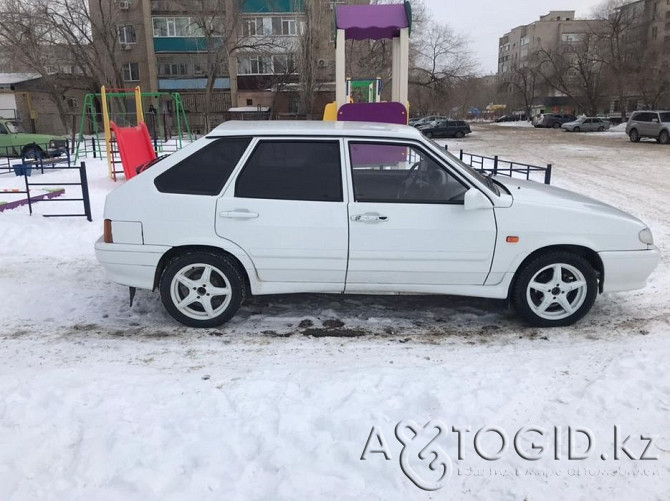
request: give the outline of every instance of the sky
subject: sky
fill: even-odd
[[[577,19],[590,17],[591,10],[603,0],[459,0],[423,0],[435,21],[448,24],[458,32],[469,36],[471,43],[471,51],[480,63],[482,74],[488,74],[497,72],[498,39],[515,27],[537,21],[541,15],[547,14],[551,10],[575,10]]]

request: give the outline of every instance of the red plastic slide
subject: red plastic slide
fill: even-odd
[[[137,126],[131,127],[119,127],[113,121],[109,123],[115,135],[118,148],[121,158],[123,168],[126,179],[130,179],[137,174],[136,169],[143,164],[156,158],[156,153],[153,147],[149,133],[145,123],[141,123]]]

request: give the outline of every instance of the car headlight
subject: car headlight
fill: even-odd
[[[653,236],[651,231],[649,228],[645,228],[639,232],[639,240],[643,243],[647,244],[648,245],[653,245]]]

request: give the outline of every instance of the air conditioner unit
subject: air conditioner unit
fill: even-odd
[[[326,68],[328,65],[328,60],[324,59],[319,59],[317,62],[317,66],[320,68]]]
[[[132,49],[130,48],[132,48],[130,44],[126,44],[122,43],[120,46],[121,50],[127,51]]]
[[[118,2],[119,8],[119,9],[123,10],[127,10],[130,8],[131,4],[130,0],[121,0]]]

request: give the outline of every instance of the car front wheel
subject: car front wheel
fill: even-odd
[[[659,138],[659,143],[664,144],[670,144],[670,135],[667,130],[663,130],[660,134],[658,140]]]
[[[638,131],[636,130],[638,129],[632,129],[629,134],[629,137],[630,141],[636,143],[640,141],[640,136]]]
[[[573,132],[580,132],[580,128],[578,127],[574,127],[573,130]]]
[[[549,327],[571,325],[586,315],[591,308],[597,295],[598,281],[595,271],[588,261],[579,255],[562,251],[557,251],[538,256],[519,270],[511,296],[512,304],[521,317],[532,325]]]
[[[465,136],[464,132],[460,131],[457,131],[455,135],[456,138],[460,138],[459,139],[464,137]]]
[[[556,122],[554,123],[553,123],[552,127],[555,129],[561,128],[561,124],[557,122]]]
[[[238,267],[223,255],[202,251],[195,251],[182,254],[169,262],[162,274],[159,287],[162,302],[170,315],[182,324],[192,327],[212,327],[220,325],[231,319],[237,311],[246,294],[245,282]]]

